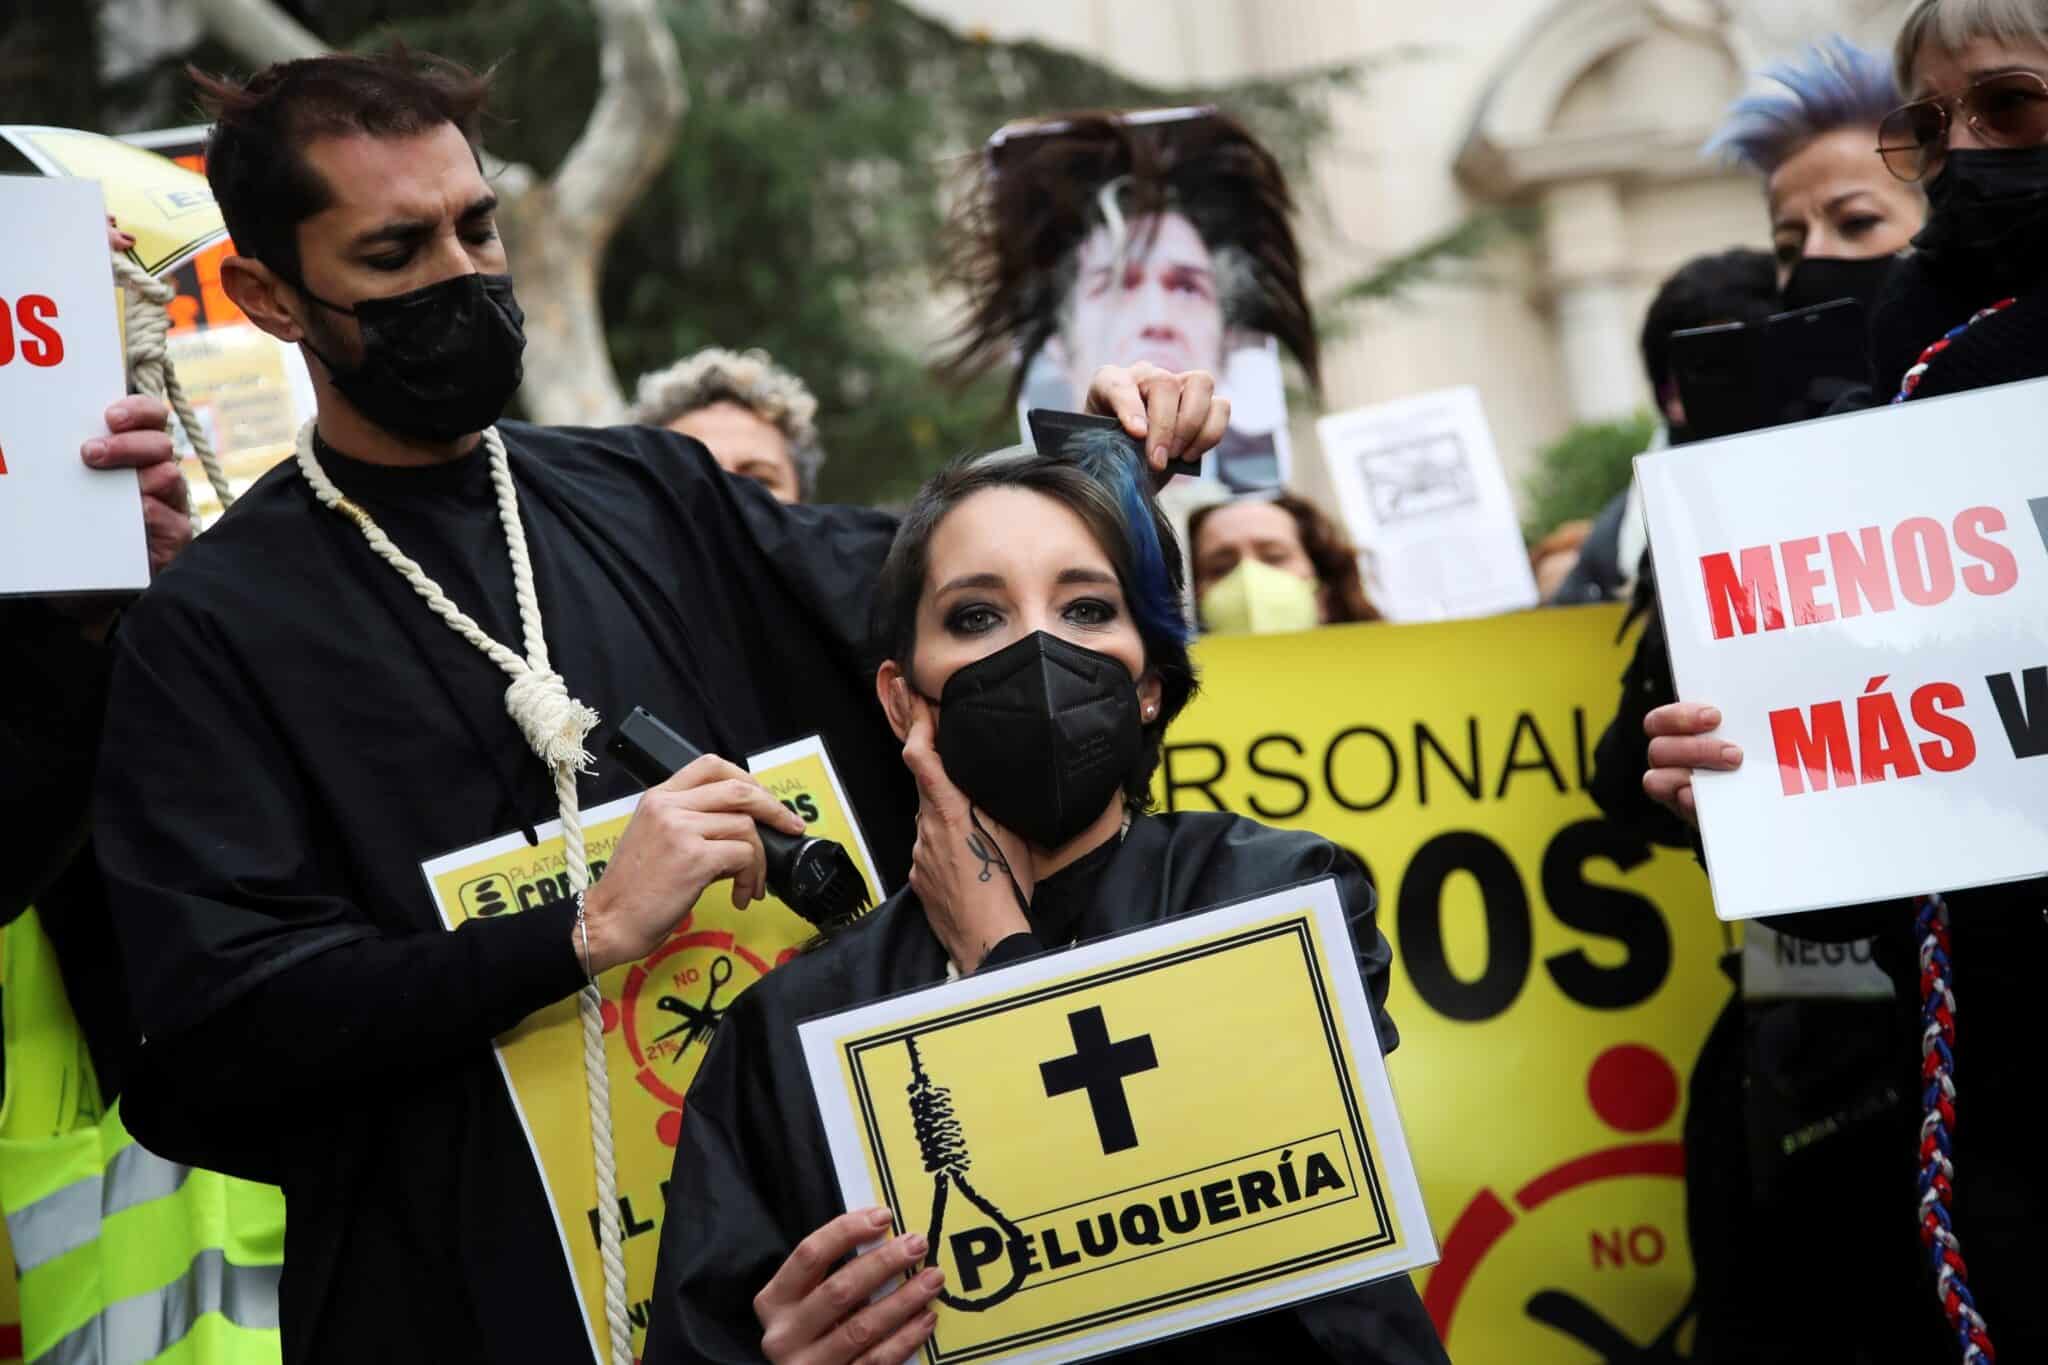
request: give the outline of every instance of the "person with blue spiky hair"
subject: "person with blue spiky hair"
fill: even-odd
[[[1899,100],[1890,62],[1837,36],[1814,45],[1799,59],[1767,67],[1761,74],[1768,86],[1736,102],[1705,151],[1756,173],[1764,182],[1779,287],[1788,310],[1850,296],[1869,302],[1895,254],[1904,249],[1926,220],[1926,200],[1920,189],[1889,174],[1877,153],[1879,124]]]

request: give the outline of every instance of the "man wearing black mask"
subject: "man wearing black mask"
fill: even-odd
[[[661,1201],[641,1199],[633,1222],[583,1174],[573,1193],[590,1218],[558,1220],[490,1043],[544,1007],[577,996],[599,1058],[605,1024],[589,980],[662,944],[710,885],[731,880],[740,906],[764,891],[759,825],[797,833],[803,824],[729,761],[703,758],[644,798],[599,881],[585,864],[579,812],[638,789],[622,768],[589,758],[639,703],[712,753],[736,756],[822,733],[889,883],[901,882],[911,841],[909,792],[865,669],[865,605],[893,526],[875,512],[783,507],[751,483],[726,477],[697,442],[654,429],[550,430],[496,421],[521,380],[522,324],[474,140],[486,82],[454,64],[396,53],[286,62],[241,83],[200,78],[215,113],[207,173],[241,254],[223,263],[224,287],[258,326],[309,353],[319,407],[291,462],[267,475],[150,590],[118,637],[98,810],[99,847],[144,1042],[129,1074],[127,1121],[140,1141],[166,1156],[283,1185],[290,1215],[281,1322],[287,1361],[630,1359],[628,1305],[587,1315],[568,1268],[568,1239],[594,1236],[615,1260],[620,1237],[653,1232]],[[561,817],[560,893],[444,931],[422,874],[423,860]],[[1090,401],[1115,411],[1159,463],[1212,443],[1208,379],[1105,370]],[[563,1095],[610,1141],[599,1067],[561,1078]]]

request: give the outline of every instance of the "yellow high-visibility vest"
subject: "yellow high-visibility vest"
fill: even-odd
[[[4,1092],[0,1092],[0,1203],[19,1276],[23,1359],[30,1365],[123,1365],[159,1361],[177,1365],[273,1365],[281,1359],[277,1290],[283,1256],[284,1202],[280,1190],[161,1160],[132,1141],[115,1106],[104,1107],[89,1053],[66,996],[53,950],[32,909],[6,928],[0,948],[0,1046],[4,1046]]]

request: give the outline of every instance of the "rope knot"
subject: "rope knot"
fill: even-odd
[[[600,722],[597,712],[569,695],[564,679],[557,671],[528,669],[521,672],[512,682],[506,692],[507,710],[536,754],[553,769],[587,770],[594,760],[583,744],[590,731]]]
[[[114,277],[118,286],[139,294],[153,304],[166,305],[177,295],[175,286],[150,274],[125,257],[116,255],[114,259]]]

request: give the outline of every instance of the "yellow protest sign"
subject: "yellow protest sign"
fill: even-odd
[[[227,237],[223,218],[204,176],[155,153],[95,132],[29,125],[0,126],[0,137],[9,141],[41,174],[99,180],[111,215],[137,242],[128,255],[147,272],[158,277],[184,263],[204,248]]]
[[[1314,830],[1359,854],[1380,891],[1380,926],[1395,948],[1390,1010],[1402,1040],[1390,1060],[1433,1223],[1443,1240],[1442,1261],[1416,1282],[1454,1360],[1559,1365],[1684,1358],[1691,1290],[1680,1123],[1685,1077],[1731,987],[1716,965],[1726,943],[1710,909],[1705,878],[1688,852],[1652,848],[1603,820],[1586,794],[1592,747],[1614,711],[1632,640],[1619,641],[1620,607],[1585,607],[1435,625],[1334,627],[1293,635],[1211,639],[1196,651],[1204,688],[1169,734],[1157,792],[1163,809],[1228,809],[1274,824]]]
[[[847,1206],[887,1205],[900,1231],[925,1231],[948,1278],[926,1361],[1076,1360],[1408,1270],[1434,1258],[1434,1245],[1387,1081],[1340,899],[1329,879],[803,1023],[798,1029]]]
[[[162,276],[179,291],[167,306],[172,324],[166,346],[191,404],[233,487],[242,491],[273,466],[292,455],[300,426],[316,412],[311,378],[298,347],[269,336],[251,323],[228,295],[221,280],[222,263],[235,249],[225,236]],[[123,141],[159,154],[195,175],[203,175],[206,127],[196,126],[123,135]],[[181,431],[175,431],[196,515],[207,523],[222,510],[210,482],[204,476]]]
[[[741,911],[732,904],[729,885],[709,890],[663,944],[640,962],[616,968],[601,977],[622,1229],[636,1356],[644,1343],[659,1234],[685,1095],[722,1016],[736,997],[814,936],[815,927],[776,900],[760,901]],[[533,1015],[497,1042],[497,1056],[547,1188],[567,1263],[582,1299],[595,1357],[604,1318],[594,1173],[576,1001],[570,998]],[[446,927],[535,908],[570,895],[558,822],[541,828],[536,846],[518,832],[429,861],[422,869]],[[882,888],[822,740],[812,737],[750,759],[750,771],[805,822],[808,835],[838,842],[855,858],[877,903]],[[601,875],[641,798],[632,796],[583,813],[592,878]]]

